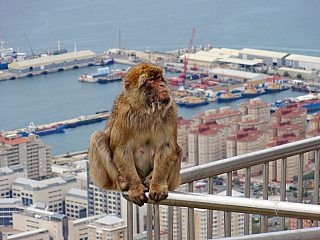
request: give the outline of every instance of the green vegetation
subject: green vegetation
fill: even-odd
[[[286,70],[283,75],[285,77],[289,77],[289,74]]]

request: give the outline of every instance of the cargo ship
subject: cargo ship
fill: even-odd
[[[26,53],[22,53],[17,51],[14,51],[13,48],[4,47],[4,40],[3,42],[1,38],[0,43],[0,70],[3,70],[8,69],[8,64],[12,63],[13,62],[22,61],[25,59],[26,55]]]
[[[178,105],[179,106],[190,108],[200,106],[209,104],[209,101],[205,98],[196,97],[186,96],[188,97],[183,97],[183,98],[179,100]]]
[[[245,98],[250,98],[259,96],[266,93],[264,89],[262,88],[260,88],[256,86],[247,86],[246,88],[245,86],[245,90],[242,93],[242,97]]]
[[[264,89],[266,93],[273,93],[287,90],[290,88],[287,86],[285,86],[279,83],[271,82],[270,83],[267,87],[264,88]]]
[[[101,77],[109,75],[109,67],[105,67],[103,68],[99,68],[97,73],[94,73],[82,75],[82,76],[78,78],[78,81],[89,82],[91,83],[98,82],[98,78]]]
[[[32,133],[40,136],[54,133],[63,132],[65,128],[65,124],[57,124],[50,127],[39,128],[35,127],[34,123],[32,121],[29,126],[23,131],[19,131],[21,132],[17,133],[23,137],[27,137]]]
[[[242,94],[241,91],[235,92],[236,91],[230,92],[229,90],[225,90],[224,92],[217,95],[218,97],[218,102],[229,102],[237,100],[242,98]]]

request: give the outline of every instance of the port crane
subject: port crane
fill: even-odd
[[[193,29],[192,36],[190,40],[189,49],[188,48],[188,53],[186,56],[185,54],[184,65],[184,73],[178,76],[181,78],[186,78],[187,64],[189,57],[189,55],[191,51],[192,46],[195,32],[195,29]],[[197,68],[195,64],[194,63],[194,67],[190,68],[193,70],[197,70]]]

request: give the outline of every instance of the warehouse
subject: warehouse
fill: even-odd
[[[311,71],[307,70],[299,69],[284,67],[282,67],[278,69],[278,74],[281,76],[283,76],[286,71],[289,75],[289,77],[297,78],[297,75],[300,73],[303,79],[312,80],[310,79],[315,80],[317,77],[317,73],[315,71]]]
[[[258,74],[249,72],[241,71],[226,69],[218,68],[216,68],[209,71],[209,76],[213,78],[215,78],[224,81],[224,82],[230,80],[243,83],[246,82],[256,81],[264,79],[268,78],[267,77],[267,75],[262,74]]]
[[[212,67],[219,59],[219,57],[215,54],[211,54],[208,52],[202,51],[200,51],[195,54],[184,54],[178,58],[181,64],[187,56],[188,60],[188,64],[195,64],[199,66],[210,67]]]
[[[293,68],[298,68],[306,70],[320,70],[320,58],[318,57],[307,56],[303,55],[292,54],[288,56],[285,59],[286,66],[295,67]]]
[[[72,52],[59,55],[55,55],[26,60],[9,64],[8,67],[10,71],[21,73],[26,73],[34,71],[39,71],[48,69],[53,68],[59,68],[59,66],[62,70],[64,66],[71,65],[75,65],[83,63],[95,61],[96,57],[95,53],[89,50],[83,50],[85,51]]]
[[[231,56],[233,58],[238,58],[239,56],[239,51],[241,51],[236,49],[222,48],[212,48],[212,49],[208,51],[211,53],[215,53],[220,55],[222,59],[223,58],[229,57],[227,55]]]
[[[290,54],[286,53],[276,52],[261,50],[251,49],[245,48],[239,51],[239,58],[247,60],[262,59],[263,59],[265,64],[273,66],[279,66],[277,67],[285,66],[285,57],[286,57]]]

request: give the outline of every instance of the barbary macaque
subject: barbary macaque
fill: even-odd
[[[174,190],[180,183],[180,174],[182,150],[181,146],[177,142],[177,108],[175,103],[172,98],[167,81],[164,77],[164,69],[156,65],[144,63],[140,63],[139,65],[132,67],[123,79],[123,91],[117,98],[114,103],[113,109],[104,131],[97,131],[93,133],[91,137],[89,153],[90,167],[90,174],[93,182],[99,187],[105,190],[110,190],[127,191],[131,200],[136,204],[141,206],[148,201],[144,193],[149,191],[149,196],[151,200],[159,201],[167,198],[168,192]]]

